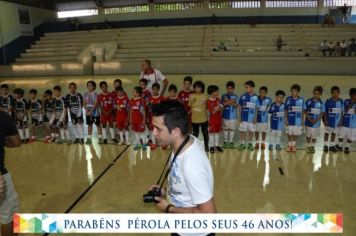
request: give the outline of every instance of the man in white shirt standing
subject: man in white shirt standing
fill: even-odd
[[[142,61],[141,65],[141,69],[142,71],[140,75],[140,80],[143,79],[147,79],[148,83],[147,88],[151,93],[152,91],[152,86],[154,83],[158,83],[162,86],[161,95],[164,95],[167,89],[168,85],[168,81],[166,77],[158,70],[151,67],[151,61],[147,59],[146,59]],[[163,87],[162,85],[163,82]]]
[[[168,187],[166,192],[165,188],[161,190],[161,196],[154,199],[159,202],[156,204],[157,208],[166,213],[215,213],[217,212],[213,196],[214,182],[212,167],[201,142],[193,136],[189,135],[189,130],[188,115],[183,106],[180,102],[172,100],[162,101],[159,105],[153,105],[153,124],[154,128],[153,133],[160,145],[172,145],[173,151],[168,167],[173,166],[169,171],[168,180]],[[213,233],[207,234],[192,234],[195,235],[214,235]],[[174,157],[175,152],[178,152],[178,156]],[[192,235],[190,234],[178,234],[181,235]]]

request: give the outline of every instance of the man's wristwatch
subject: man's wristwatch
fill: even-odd
[[[166,207],[165,212],[165,213],[169,213],[169,211],[170,207],[174,207],[172,206],[174,205],[170,204]]]

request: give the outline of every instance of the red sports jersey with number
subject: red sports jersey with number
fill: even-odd
[[[188,104],[189,104],[189,99],[190,95],[194,92],[192,91],[187,91],[183,90],[179,92],[178,97],[180,99],[184,106],[185,110],[189,113],[190,113],[190,108]]]
[[[221,102],[219,98],[217,98],[214,100],[213,100],[209,98],[207,102],[207,106],[209,114],[209,133],[218,133],[221,131],[222,121],[222,113],[221,109],[213,113],[217,108],[221,108]]]
[[[131,113],[131,120],[132,130],[136,132],[143,132],[145,129],[144,120],[144,114],[145,110],[147,110],[144,99],[141,97],[139,98],[132,98],[130,101],[129,105]]]
[[[106,111],[104,112],[109,112],[113,109],[114,105],[114,98],[111,93],[103,94],[103,93],[98,96],[98,103],[100,104],[101,110]]]
[[[128,120],[129,101],[129,100],[127,96],[123,95],[125,96],[120,97],[116,96],[115,98],[116,116],[117,128],[120,129],[126,129],[129,127],[127,126]]]

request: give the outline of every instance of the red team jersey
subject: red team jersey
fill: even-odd
[[[136,132],[144,132],[145,128],[145,126],[143,123],[144,115],[143,115],[145,110],[147,110],[144,99],[141,97],[139,98],[132,98],[130,101],[129,105],[131,113],[131,118],[130,116],[131,122],[132,130]]]
[[[120,129],[128,129],[128,116],[129,104],[129,100],[127,96],[118,97],[117,94],[115,98],[116,112],[116,116],[117,128]]]
[[[161,102],[165,100],[165,98],[161,95],[157,95],[159,96],[154,97],[156,96],[152,96],[150,97],[149,106],[149,111],[150,112],[146,113],[146,120],[150,121],[148,122],[147,123],[148,128],[151,132],[153,130],[152,117],[152,105],[156,105],[161,103]]]
[[[194,92],[192,91],[187,91],[183,90],[178,93],[178,97],[181,101],[183,104],[185,109],[188,114],[189,119],[189,123],[191,123],[191,108],[189,106],[189,99],[190,95]]]
[[[217,107],[221,107],[221,102],[219,98],[214,99],[216,100],[211,100],[210,97],[207,102],[207,106],[209,114],[209,133],[218,133],[221,131],[222,121],[222,112],[221,110],[213,114],[214,108]]]
[[[104,125],[105,124],[108,122],[112,122],[113,120],[113,116],[111,112],[113,110],[114,106],[114,98],[111,93],[105,94],[101,93],[98,97],[98,103],[100,106],[102,111],[106,112],[110,112],[110,114],[101,114],[101,121]]]
[[[114,101],[117,96],[117,94],[115,90],[111,92],[112,95],[114,99]],[[116,119],[116,112],[114,109],[112,113],[113,113],[113,120],[115,123]],[[123,92],[125,97],[129,98],[128,97],[126,92]]]

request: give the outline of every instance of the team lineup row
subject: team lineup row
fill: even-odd
[[[72,143],[68,128],[68,120],[72,122],[76,137],[74,143],[84,143],[84,116],[88,127],[88,135],[85,144],[91,144],[93,124],[97,126],[100,145],[107,143],[108,138],[107,129],[108,124],[111,141],[116,143],[130,145],[129,129],[132,131],[135,149],[149,145],[153,150],[156,146],[156,141],[153,134],[152,115],[152,105],[158,104],[165,99],[175,100],[182,103],[188,113],[193,135],[198,137],[200,128],[204,138],[205,150],[213,153],[217,151],[222,152],[219,141],[219,135],[222,130],[224,134],[223,148],[233,148],[235,132],[239,120],[240,141],[239,150],[247,149],[251,151],[257,148],[265,149],[266,135],[269,130],[269,149],[281,150],[280,140],[283,128],[286,128],[288,139],[287,151],[296,151],[296,145],[297,137],[302,134],[305,125],[307,148],[308,153],[315,153],[315,141],[320,135],[321,121],[325,125],[324,144],[324,151],[343,151],[349,154],[351,142],[356,140],[356,88],[351,88],[349,92],[350,98],[344,101],[339,98],[340,90],[336,85],[331,88],[332,97],[322,103],[321,96],[324,89],[320,86],[316,86],[313,91],[313,97],[305,101],[299,94],[301,89],[299,85],[295,84],[291,86],[291,95],[284,100],[286,93],[281,90],[277,91],[275,101],[267,96],[268,88],[264,86],[260,87],[258,96],[254,92],[255,84],[252,80],[245,82],[245,92],[238,97],[234,92],[236,83],[229,81],[226,85],[226,93],[219,97],[219,88],[215,85],[208,86],[206,96],[205,91],[205,84],[201,81],[193,82],[192,77],[188,76],[183,79],[183,89],[178,93],[177,85],[171,84],[168,88],[168,96],[164,97],[160,92],[160,83],[154,83],[151,88],[147,88],[148,83],[147,79],[141,79],[138,86],[134,87],[131,100],[127,95],[122,86],[121,80],[117,79],[114,83],[114,91],[109,92],[108,85],[105,81],[100,82],[99,87],[103,91],[99,94],[95,92],[97,84],[93,81],[87,81],[87,91],[82,95],[77,92],[77,87],[75,83],[69,83],[69,93],[63,98],[61,86],[57,86],[44,92],[43,101],[39,100],[35,89],[30,89],[28,103],[24,98],[24,90],[19,88],[13,90],[14,97],[10,94],[9,86],[5,84],[1,85],[0,109],[6,111],[15,119],[22,142],[31,142],[36,140],[36,127],[44,125],[47,135],[44,142]],[[119,142],[116,138],[115,127],[119,138]],[[255,135],[255,145],[251,144]]]

